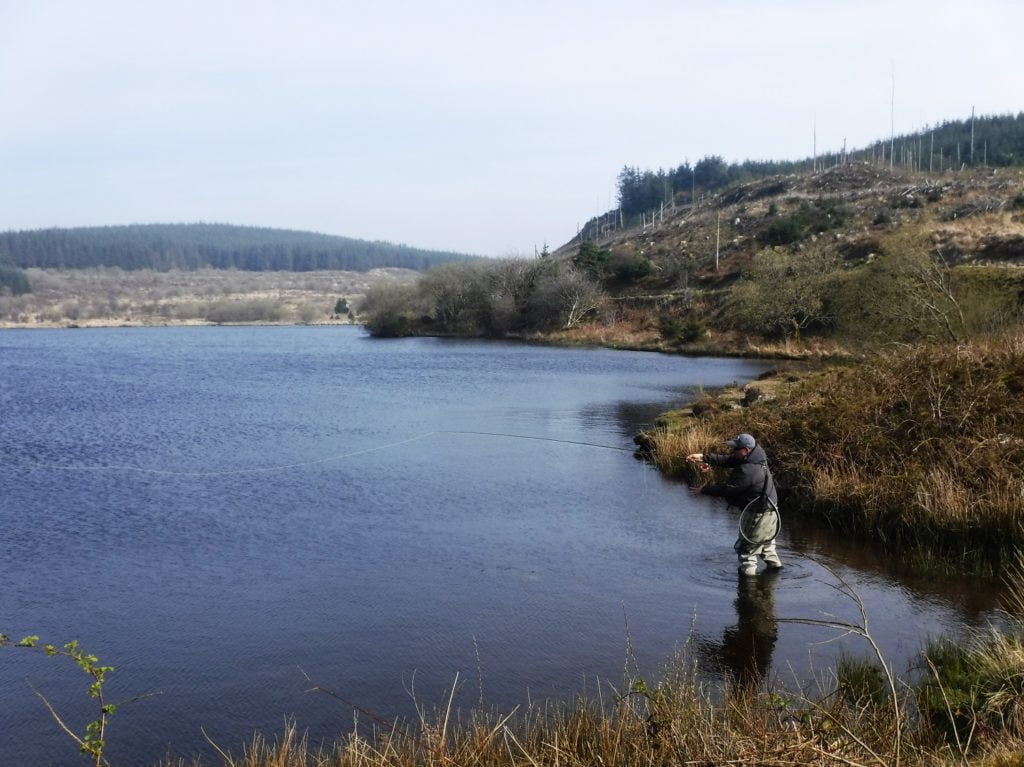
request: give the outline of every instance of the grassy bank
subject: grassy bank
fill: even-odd
[[[895,347],[854,367],[830,369],[807,376],[762,401],[757,397],[758,381],[747,388],[750,407],[734,407],[708,396],[695,417],[676,419],[649,436],[655,462],[670,475],[686,475],[685,454],[707,450],[722,451],[721,440],[742,430],[753,433],[769,448],[786,505],[824,518],[835,529],[872,540],[900,552],[910,546],[951,562],[985,563],[996,568],[1024,544],[1024,330],[1019,327],[992,337],[961,343]]]

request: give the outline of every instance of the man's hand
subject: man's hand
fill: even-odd
[[[687,488],[691,495],[696,496],[701,495],[703,487],[701,486],[691,486]]]
[[[692,462],[702,462],[704,459],[703,453],[694,453],[687,456],[686,460]]]

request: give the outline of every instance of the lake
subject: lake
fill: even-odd
[[[118,765],[211,754],[200,728],[225,749],[238,751],[257,729],[274,736],[292,716],[315,742],[352,729],[353,709],[322,694],[309,693],[309,678],[387,719],[413,716],[416,704],[441,704],[458,679],[456,702],[464,711],[481,701],[507,710],[527,699],[568,698],[607,682],[621,685],[627,659],[652,678],[676,650],[688,643],[709,678],[754,667],[792,679],[824,667],[842,649],[865,654],[862,641],[820,644],[835,634],[798,624],[774,624],[772,617],[856,616],[855,607],[835,590],[830,567],[853,585],[868,605],[876,638],[902,674],[912,668],[927,636],[963,631],[988,619],[998,595],[993,586],[904,572],[899,563],[783,513],[782,574],[744,582],[736,576],[734,515],[712,498],[694,498],[631,455],[633,434],[698,390],[750,379],[772,366],[769,362],[437,339],[374,340],[357,327],[206,327],[0,331],[0,631],[16,639],[32,633],[58,645],[73,639],[117,669],[106,686],[109,701],[160,692],[122,708],[110,723],[108,756]],[[28,679],[77,727],[91,719],[86,677],[67,660],[10,648],[0,650],[0,764],[73,763],[76,749],[25,683]]]

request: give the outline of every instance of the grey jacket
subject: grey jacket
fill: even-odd
[[[704,453],[704,461],[712,465],[733,468],[727,482],[720,484],[710,484],[703,487],[702,494],[726,498],[729,504],[742,509],[752,500],[760,496],[767,476],[766,494],[775,505],[778,501],[774,480],[768,467],[766,454],[760,445],[756,445],[746,458],[738,458],[730,454]]]

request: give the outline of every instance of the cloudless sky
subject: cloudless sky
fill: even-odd
[[[615,177],[624,164],[656,169],[717,153],[728,160],[809,157],[816,121],[819,151],[861,146],[889,134],[893,74],[897,134],[947,119],[1024,111],[1021,47],[1024,5],[1020,0],[919,1],[881,0],[644,0],[622,1],[354,0],[0,0],[0,230],[111,224],[206,221],[300,229],[490,255],[526,254],[567,241],[586,218],[615,206]]]

